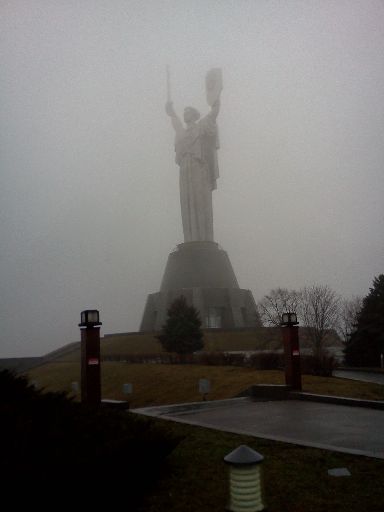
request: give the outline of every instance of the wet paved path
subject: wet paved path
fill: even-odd
[[[377,410],[366,408],[293,400],[261,402],[254,402],[245,400],[207,408],[178,412],[176,407],[173,411],[164,409],[165,415],[158,411],[155,415],[176,421],[212,428],[219,430],[314,447],[370,456],[384,459],[384,410]],[[146,409],[136,410],[145,414]],[[157,411],[163,409],[159,407]]]
[[[336,370],[331,374],[335,377],[339,377],[347,379],[356,380],[375,383],[379,384],[384,385],[384,373],[380,373],[360,371],[350,371]]]

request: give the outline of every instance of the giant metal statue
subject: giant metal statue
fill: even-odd
[[[207,72],[206,83],[207,102],[211,107],[211,111],[204,117],[200,119],[200,114],[194,107],[185,107],[184,112],[184,126],[174,110],[170,95],[170,88],[169,71],[167,67],[167,95],[166,112],[170,117],[175,133],[175,142],[176,162],[180,168],[179,182],[180,186],[180,197],[184,242],[201,241],[213,241],[213,225],[212,192],[216,187],[216,183],[219,173],[217,160],[218,138],[218,131],[216,121],[220,107],[220,96],[222,88],[222,75],[219,67]]]
[[[203,326],[207,328],[253,328],[261,324],[253,297],[250,290],[240,288],[227,253],[214,240],[213,229],[212,194],[219,174],[217,161],[218,133],[216,122],[220,107],[220,97],[222,89],[222,73],[218,67],[209,71],[206,76],[206,85],[207,101],[211,108],[209,113],[201,119],[198,111],[192,107],[186,107],[184,111],[185,126],[174,111],[170,91],[169,71],[167,68],[167,95],[166,112],[170,118],[176,134],[175,141],[176,162],[179,166],[180,178],[180,196],[184,243],[178,244],[176,249],[169,254],[159,291],[148,295],[141,324],[140,331],[159,331],[166,321],[168,309],[174,300],[182,295],[198,310]]]

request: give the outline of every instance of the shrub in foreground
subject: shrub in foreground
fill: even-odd
[[[15,485],[21,489],[35,489],[43,493],[54,491],[60,500],[73,496],[87,498],[90,502],[94,498],[108,497],[112,503],[119,495],[118,491],[129,497],[129,510],[134,510],[149,487],[156,479],[167,456],[178,443],[178,439],[168,435],[163,429],[155,428],[152,422],[127,413],[98,407],[90,407],[70,401],[63,393],[44,393],[33,388],[24,377],[17,377],[4,370],[0,374],[0,412],[2,420],[0,475],[3,491]]]

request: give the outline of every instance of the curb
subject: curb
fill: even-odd
[[[351,406],[355,407],[368,408],[380,410],[384,410],[384,401],[366,400],[356,399],[344,397],[340,397],[325,395],[317,395],[308,393],[291,391],[289,394],[289,399],[293,399],[300,400],[316,402],[329,403],[337,405]]]
[[[185,414],[203,409],[208,409],[219,408],[226,405],[235,405],[249,401],[249,396],[229,399],[208,401],[200,402],[194,402],[179,404],[174,404],[168,405],[147,407],[131,409],[131,412],[133,412],[150,416],[164,416],[177,413],[178,415]]]
[[[355,372],[370,373],[382,375],[384,375],[384,370],[374,369],[363,368],[343,367],[337,367],[333,370],[336,371]]]
[[[241,404],[247,402],[257,403],[258,401],[293,400],[299,400],[324,403],[328,403],[336,405],[348,406],[373,409],[380,410],[384,410],[384,401],[364,400],[345,397],[339,397],[327,395],[318,395],[304,392],[288,391],[287,395],[283,398],[271,397],[270,390],[265,397],[261,393],[257,396],[246,396],[229,399],[185,403],[136,408],[131,410],[131,412],[136,412],[140,414],[157,417],[175,414],[180,415],[204,409],[208,409],[219,408],[224,406]],[[282,390],[279,385],[279,395]],[[268,386],[269,390],[272,389]]]

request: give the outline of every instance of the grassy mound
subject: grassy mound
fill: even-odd
[[[272,328],[262,327],[250,330],[222,330],[218,329],[204,330],[204,352],[236,351],[277,350],[282,349],[281,328]],[[162,352],[162,348],[156,337],[159,333],[120,333],[105,335],[100,341],[101,357],[116,356],[122,357],[130,354],[154,354]],[[60,362],[75,362],[80,360],[80,343],[71,343],[47,355],[46,360]],[[306,329],[301,327],[300,334],[300,348],[307,348],[311,346]],[[326,337],[325,346],[341,345],[340,339],[332,332]]]

